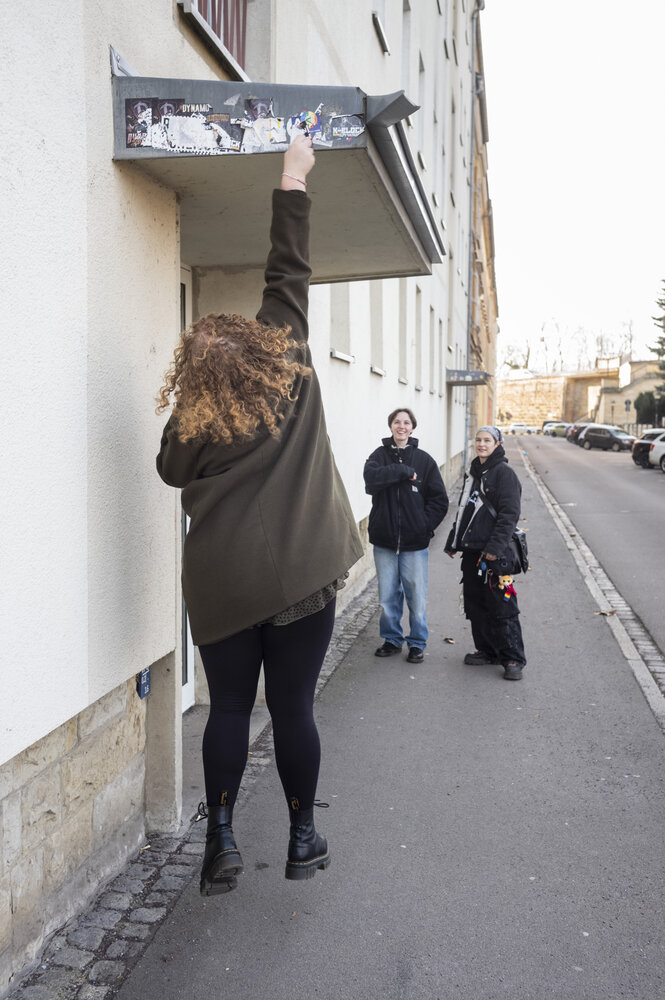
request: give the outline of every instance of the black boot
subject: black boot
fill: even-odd
[[[285,874],[286,879],[293,880],[304,880],[314,877],[318,868],[324,870],[330,866],[330,857],[326,839],[316,832],[313,816],[314,808],[300,810],[297,798],[290,801],[290,817],[291,821],[290,836]]]
[[[206,896],[229,892],[237,886],[237,875],[243,872],[243,862],[236,845],[232,828],[232,820],[233,806],[208,806],[207,815],[208,821],[205,850],[200,881],[200,894]]]

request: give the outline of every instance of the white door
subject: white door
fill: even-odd
[[[184,712],[195,703],[195,649],[192,639],[186,608],[183,599],[182,606],[182,711]],[[191,268],[182,264],[180,283],[180,323],[183,330],[192,323],[192,281]],[[183,546],[188,526],[189,519],[183,510],[181,524],[181,542]]]

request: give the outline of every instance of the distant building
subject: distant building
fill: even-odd
[[[641,392],[650,391],[662,380],[657,361],[622,361],[618,358],[598,359],[594,370],[574,373],[549,375],[536,375],[525,370],[514,370],[497,380],[497,421],[503,425],[517,420],[538,426],[548,420],[562,420],[570,423],[583,420],[627,426],[635,422],[634,400]]]

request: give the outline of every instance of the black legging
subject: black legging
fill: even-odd
[[[287,801],[297,797],[300,809],[312,808],[315,796],[320,762],[320,741],[313,714],[313,703],[316,684],[331,636],[335,614],[335,599],[322,610],[285,626],[263,625],[247,629],[217,643],[199,647],[210,692],[210,713],[203,738],[203,764],[208,805],[234,804],[248,757],[250,721],[262,662],[264,669],[266,701],[272,720],[276,763]]]

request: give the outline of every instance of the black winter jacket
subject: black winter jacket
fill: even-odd
[[[473,461],[465,478],[456,521],[448,537],[445,548],[447,552],[470,550],[485,552],[500,557],[506,552],[513,532],[519,520],[521,508],[521,484],[516,474],[509,466],[503,447],[499,445],[482,465],[477,457]],[[481,501],[483,493],[496,512],[495,517]],[[469,497],[462,508],[461,503],[470,485]]]
[[[372,496],[372,508],[369,520],[369,539],[372,544],[397,551],[413,551],[427,548],[436,528],[444,518],[449,506],[447,494],[438,466],[431,456],[418,448],[418,440],[412,437],[405,448],[398,448],[391,436],[382,440],[382,445],[369,456],[364,467],[364,478],[367,493]]]

